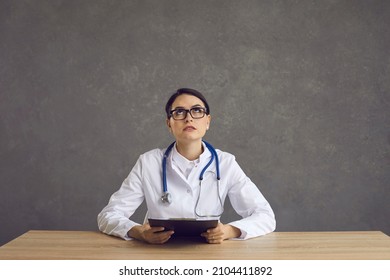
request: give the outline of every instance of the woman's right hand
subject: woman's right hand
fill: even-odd
[[[174,232],[175,231],[169,230],[171,231],[163,231],[165,227],[152,227],[151,228],[149,224],[143,224],[145,225],[140,225],[132,227],[128,232],[128,236],[148,243],[155,244],[162,244],[168,241]]]

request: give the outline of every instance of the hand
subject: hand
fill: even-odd
[[[217,226],[217,227],[209,229],[205,232],[200,235],[205,238],[208,243],[215,244],[219,244],[223,242],[223,241],[227,239],[239,237],[241,235],[241,231],[237,228],[227,224],[227,225],[220,223]]]
[[[151,228],[149,224],[143,224],[145,225],[135,226],[130,229],[128,233],[129,236],[142,241],[153,244],[162,244],[168,241],[173,233],[175,232],[173,231],[163,231],[165,227],[152,227]]]

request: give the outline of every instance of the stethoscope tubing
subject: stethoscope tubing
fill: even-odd
[[[211,158],[204,168],[202,170],[200,174],[199,179],[201,181],[203,180],[203,176],[208,167],[209,167],[214,160],[215,158],[216,166],[217,179],[219,182],[220,178],[219,161],[218,156],[216,151],[212,145],[205,141],[203,141],[211,153]],[[168,191],[166,173],[166,166],[167,166],[166,162],[169,155],[172,149],[176,142],[174,142],[169,145],[164,154],[162,162],[162,173],[163,193],[167,193]]]
[[[211,154],[211,158],[209,161],[200,173],[199,178],[199,193],[194,209],[194,214],[199,217],[218,217],[222,215],[223,211],[223,205],[219,190],[220,186],[219,187],[221,177],[219,169],[219,159],[216,151],[213,146],[205,141],[203,142],[209,150]],[[215,164],[217,176],[217,186],[218,198],[219,202],[222,207],[221,213],[217,215],[211,215],[203,216],[198,214],[197,209],[200,197],[200,194],[202,190],[202,186],[203,176],[206,171],[214,160],[215,158]],[[162,172],[163,194],[161,197],[161,202],[171,204],[172,200],[170,193],[168,192],[167,177],[167,159],[172,149],[176,142],[169,145],[164,154],[162,162]]]
[[[223,206],[222,200],[220,196],[220,178],[219,159],[216,151],[212,145],[205,141],[202,142],[204,143],[211,153],[211,158],[204,168],[202,170],[199,177],[199,193],[194,210],[196,216],[201,217],[217,217],[221,216],[224,211]],[[221,207],[222,205],[222,211],[219,215],[214,215],[202,216],[197,213],[197,207],[199,202],[201,189],[202,189],[202,185],[203,175],[214,160],[216,164],[217,186],[218,197]],[[162,162],[162,172],[163,194],[161,198],[162,202],[170,204],[172,201],[171,196],[168,192],[166,173],[167,165],[166,161],[170,153],[176,142],[174,142],[169,145],[164,154]]]
[[[163,189],[163,193],[167,193],[167,187],[166,170],[166,164],[167,158],[173,147],[175,143],[174,141],[172,144],[170,144],[164,154],[162,164],[162,173]]]

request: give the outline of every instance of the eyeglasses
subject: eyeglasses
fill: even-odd
[[[179,109],[172,110],[170,113],[170,116],[175,120],[183,120],[187,118],[187,114],[190,113],[191,117],[194,119],[199,119],[204,117],[207,112],[206,108],[202,107],[194,107],[190,109],[177,108]]]

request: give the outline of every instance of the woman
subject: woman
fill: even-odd
[[[175,139],[175,144],[170,146],[165,160],[166,168],[165,174],[166,182],[164,186],[162,162],[167,149],[155,149],[140,156],[137,162],[119,190],[112,195],[108,204],[98,216],[99,229],[105,233],[127,239],[135,238],[149,243],[162,244],[169,240],[174,231],[165,231],[160,227],[152,227],[148,224],[140,225],[128,219],[145,199],[148,210],[148,217],[155,218],[198,218],[214,216],[220,216],[223,211],[224,200],[228,195],[234,209],[243,219],[226,224],[219,223],[217,227],[208,230],[200,235],[209,243],[219,243],[227,239],[246,239],[270,233],[275,230],[275,221],[274,214],[270,206],[258,189],[244,173],[235,160],[234,156],[228,153],[216,150],[218,158],[213,156],[212,149],[202,139],[209,128],[211,120],[209,104],[201,93],[193,89],[183,88],[176,91],[168,101],[165,108],[167,116],[166,124]],[[216,170],[218,162],[221,175],[218,186]],[[219,160],[213,160],[206,170],[202,172],[212,157]],[[168,187],[172,197],[166,192]],[[200,186],[200,177],[203,181]]]

